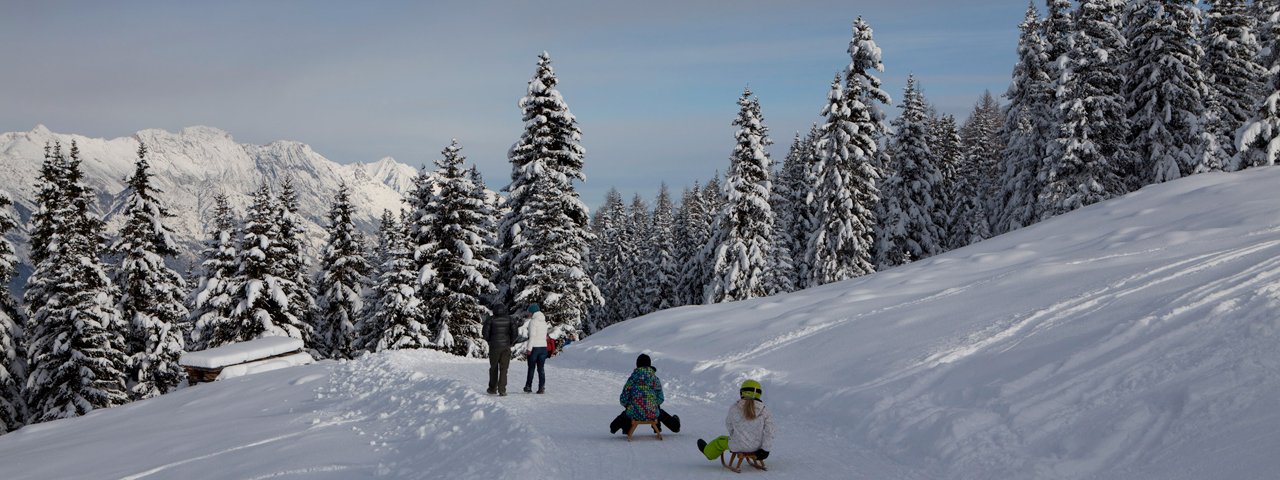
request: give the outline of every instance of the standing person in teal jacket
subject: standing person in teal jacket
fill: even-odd
[[[678,415],[670,415],[659,407],[665,400],[660,379],[656,376],[656,367],[652,366],[650,357],[646,354],[640,354],[636,361],[636,367],[624,386],[619,398],[620,404],[626,409],[610,423],[610,434],[629,429],[632,420],[651,421],[656,419],[670,431],[678,433],[680,429],[680,420]]]

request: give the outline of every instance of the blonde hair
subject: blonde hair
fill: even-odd
[[[753,420],[757,417],[756,404],[755,400],[744,396],[739,403],[743,403],[743,411],[744,417],[748,420]]]

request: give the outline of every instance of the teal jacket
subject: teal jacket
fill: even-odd
[[[656,370],[652,367],[637,367],[627,381],[619,398],[620,404],[625,407],[627,416],[634,420],[657,420],[660,405],[664,402],[661,380],[656,376]]]

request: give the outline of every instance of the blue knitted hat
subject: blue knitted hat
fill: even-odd
[[[535,313],[539,312],[540,309],[538,304],[536,303],[532,303],[528,306],[527,311],[530,313]]]

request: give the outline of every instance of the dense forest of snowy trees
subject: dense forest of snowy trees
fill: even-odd
[[[198,268],[190,285],[164,262],[177,253],[165,223],[169,213],[156,201],[144,145],[122,209],[128,218],[120,232],[107,232],[84,180],[77,145],[48,144],[35,186],[37,205],[26,225],[31,241],[30,258],[19,259],[14,244],[0,239],[0,281],[9,281],[23,262],[32,268],[20,297],[0,294],[0,432],[171,392],[184,382],[178,355],[273,334],[300,338],[317,357],[345,359],[388,349],[432,348],[463,356],[487,356],[479,328],[485,318],[538,303],[552,325],[552,337],[587,333],[661,309],[766,296],[858,277],[951,250],[1156,183],[1196,174],[1275,164],[1280,150],[1280,8],[1275,1],[1213,0],[1205,9],[1190,0],[1046,0],[1043,16],[1033,1],[1026,11],[1005,103],[983,92],[966,121],[936,111],[925,98],[924,80],[911,75],[891,125],[884,112],[891,102],[879,79],[886,65],[869,24],[860,17],[852,24],[847,63],[836,74],[811,130],[795,133],[785,158],[775,164],[767,149],[771,142],[759,99],[748,89],[740,96],[725,172],[687,187],[676,197],[665,184],[653,202],[611,190],[593,215],[577,195],[586,156],[579,125],[560,92],[549,54],[541,54],[520,106],[525,129],[509,151],[512,177],[500,195],[487,189],[476,168],[467,165],[457,140],[443,150],[433,169],[420,172],[401,212],[384,212],[377,232],[362,233],[354,226],[348,189],[335,191],[322,256],[308,259],[293,186],[261,184],[244,213],[218,195]],[[21,226],[8,198],[0,195],[0,234]]]

